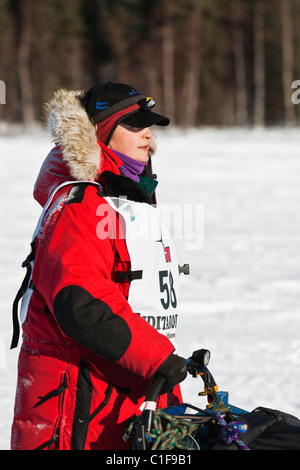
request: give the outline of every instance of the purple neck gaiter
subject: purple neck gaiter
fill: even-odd
[[[117,151],[113,150],[113,151],[123,162],[123,163],[119,169],[123,172],[124,176],[129,178],[136,182],[139,182],[139,176],[143,171],[146,164],[147,163],[137,161]]]

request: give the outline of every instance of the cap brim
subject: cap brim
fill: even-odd
[[[133,127],[142,128],[149,127],[153,125],[166,126],[170,124],[170,119],[165,116],[149,111],[137,110],[137,111],[129,115],[124,116],[121,121],[122,122]]]

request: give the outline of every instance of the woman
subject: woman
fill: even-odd
[[[174,340],[177,320],[178,268],[174,247],[160,220],[155,204],[155,181],[152,176],[149,156],[153,150],[152,125],[166,126],[169,122],[168,118],[153,112],[154,100],[145,97],[131,86],[109,83],[93,87],[87,93],[59,90],[48,106],[48,121],[56,146],[44,161],[34,188],[34,197],[44,208],[32,241],[32,251],[24,264],[29,268],[25,282],[27,289],[22,299],[21,316],[23,337],[18,366],[18,378],[11,445],[12,449],[110,449],[129,449],[131,444],[122,440],[128,421],[139,412],[151,380],[159,372],[166,380],[158,406],[181,402],[179,384],[186,376],[186,361],[175,354]],[[16,308],[14,320],[16,327],[12,347],[18,343]]]

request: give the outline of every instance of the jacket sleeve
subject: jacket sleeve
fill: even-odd
[[[89,185],[81,201],[74,199],[71,203],[66,203],[54,223],[51,217],[47,220],[43,234],[38,240],[33,279],[34,284],[43,297],[54,316],[63,334],[72,338],[96,354],[117,363],[124,368],[148,380],[158,368],[174,350],[172,343],[132,310],[125,297],[111,277],[115,259],[112,232],[116,230],[118,223],[114,212],[104,199],[99,197],[95,188]],[[103,218],[99,220],[96,199],[98,203],[106,204],[107,209],[101,211]],[[99,236],[99,224],[101,224],[101,233],[107,232],[107,237]]]

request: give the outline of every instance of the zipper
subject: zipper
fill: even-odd
[[[55,430],[54,429],[53,443],[50,448],[52,451],[56,443],[59,443],[60,431],[61,427],[61,423],[63,411],[65,392],[67,388],[68,384],[67,380],[67,376],[65,373],[63,377],[62,386],[63,390],[62,390],[58,406],[59,410],[58,411],[59,420]]]
[[[68,384],[67,380],[67,376],[68,375],[64,374],[62,382],[60,386],[55,390],[50,392],[44,397],[39,397],[40,401],[35,405],[35,407],[39,406],[47,400],[60,395],[60,398],[58,404],[58,420],[56,425],[55,423],[53,434],[50,440],[47,441],[37,448],[35,450],[41,450],[45,449],[52,450],[54,449],[55,444],[59,442],[62,414],[64,402],[65,392],[67,388]]]

